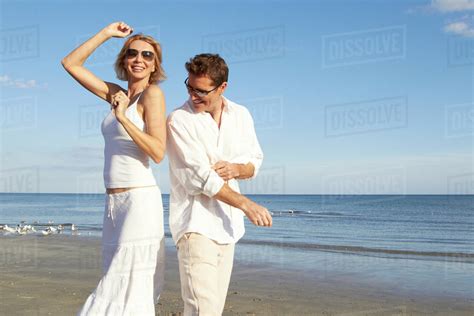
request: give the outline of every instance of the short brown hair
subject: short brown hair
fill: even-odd
[[[155,71],[151,73],[149,80],[149,84],[156,84],[166,78],[162,64],[162,52],[160,44],[152,37],[147,35],[141,34],[137,34],[132,36],[127,39],[117,57],[114,68],[118,79],[126,81],[128,80],[128,75],[124,67],[125,63],[126,54],[127,50],[132,42],[138,40],[144,41],[153,46],[155,58],[154,57]]]
[[[229,72],[228,67],[223,58],[216,54],[203,53],[195,56],[188,61],[185,65],[187,71],[191,74],[198,76],[208,76],[213,82],[216,86],[228,81],[228,74]]]

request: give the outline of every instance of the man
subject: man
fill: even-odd
[[[263,159],[263,155],[256,136],[251,116],[246,108],[227,99],[223,96],[228,80],[228,68],[225,62],[219,55],[209,54],[199,54],[185,64],[189,76],[185,82],[190,97],[186,103],[169,115],[167,124],[168,136],[167,148],[170,164],[171,195],[170,200],[170,229],[178,250],[178,254],[182,296],[184,303],[184,315],[221,315],[223,311],[232,269],[235,243],[244,235],[244,213],[256,226],[272,226],[272,218],[268,210],[240,194],[238,180],[255,177]]]

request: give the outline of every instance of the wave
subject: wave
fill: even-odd
[[[294,242],[290,242],[271,240],[245,239],[245,237],[239,241],[239,244],[272,246],[278,248],[287,248],[303,250],[308,250],[346,253],[363,254],[379,254],[401,256],[415,256],[428,258],[429,257],[438,257],[451,258],[454,260],[467,260],[467,262],[474,263],[474,253],[464,252],[427,251],[379,248],[349,245],[319,244],[314,243]],[[93,233],[102,231],[101,225],[87,224],[75,225],[79,232],[93,232]],[[60,224],[70,229],[68,226],[72,226],[72,223],[36,223],[32,224],[38,229],[42,229],[51,226],[56,226]],[[169,232],[165,232],[165,237],[170,238],[173,237]],[[4,224],[0,224],[0,228],[3,228]],[[16,227],[16,225],[8,224],[12,227]],[[344,239],[343,237],[335,239]],[[440,243],[440,241],[436,241],[436,243]],[[458,244],[461,241],[457,240]]]
[[[469,259],[474,259],[474,253],[452,252],[422,251],[395,249],[374,248],[358,246],[342,245],[315,244],[313,243],[292,243],[276,241],[262,240],[257,240],[241,239],[238,243],[252,245],[263,245],[286,248],[291,248],[305,250],[311,250],[326,251],[350,253],[373,253],[391,255],[395,255],[433,257],[443,257]]]
[[[300,216],[317,217],[352,217],[361,216],[358,214],[351,214],[339,212],[329,211],[323,211],[301,210],[296,210],[288,209],[286,210],[273,210],[271,211],[274,216],[294,216],[296,215]]]
[[[452,252],[421,251],[409,250],[389,249],[365,247],[360,246],[340,245],[317,244],[311,243],[285,242],[278,241],[262,240],[244,239],[239,240],[238,244],[257,245],[262,245],[285,248],[290,248],[304,250],[329,251],[351,253],[374,253],[390,255],[420,256],[427,257],[445,257],[463,259],[474,259],[474,253]],[[171,238],[173,237],[170,233],[166,232],[164,237]]]

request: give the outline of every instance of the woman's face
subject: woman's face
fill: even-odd
[[[140,40],[135,40],[130,44],[126,54],[125,59],[124,66],[127,72],[129,80],[132,79],[139,80],[144,78],[148,78],[155,69],[155,53],[152,45],[144,41]]]

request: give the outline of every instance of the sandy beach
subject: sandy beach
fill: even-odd
[[[240,261],[238,257],[235,263],[224,315],[472,315],[474,311],[474,298],[463,295],[456,296],[451,293],[431,295],[387,282],[361,278],[358,274],[346,274],[335,272],[314,262],[315,268],[312,273],[263,264]],[[33,236],[5,236],[0,239],[1,258],[0,309],[4,315],[74,315],[97,284],[101,273],[100,239],[95,237],[62,236],[58,235],[45,237]],[[178,270],[176,254],[170,240],[167,240],[166,281],[165,290],[159,303],[156,308],[156,315],[180,315],[182,310],[179,288]]]

